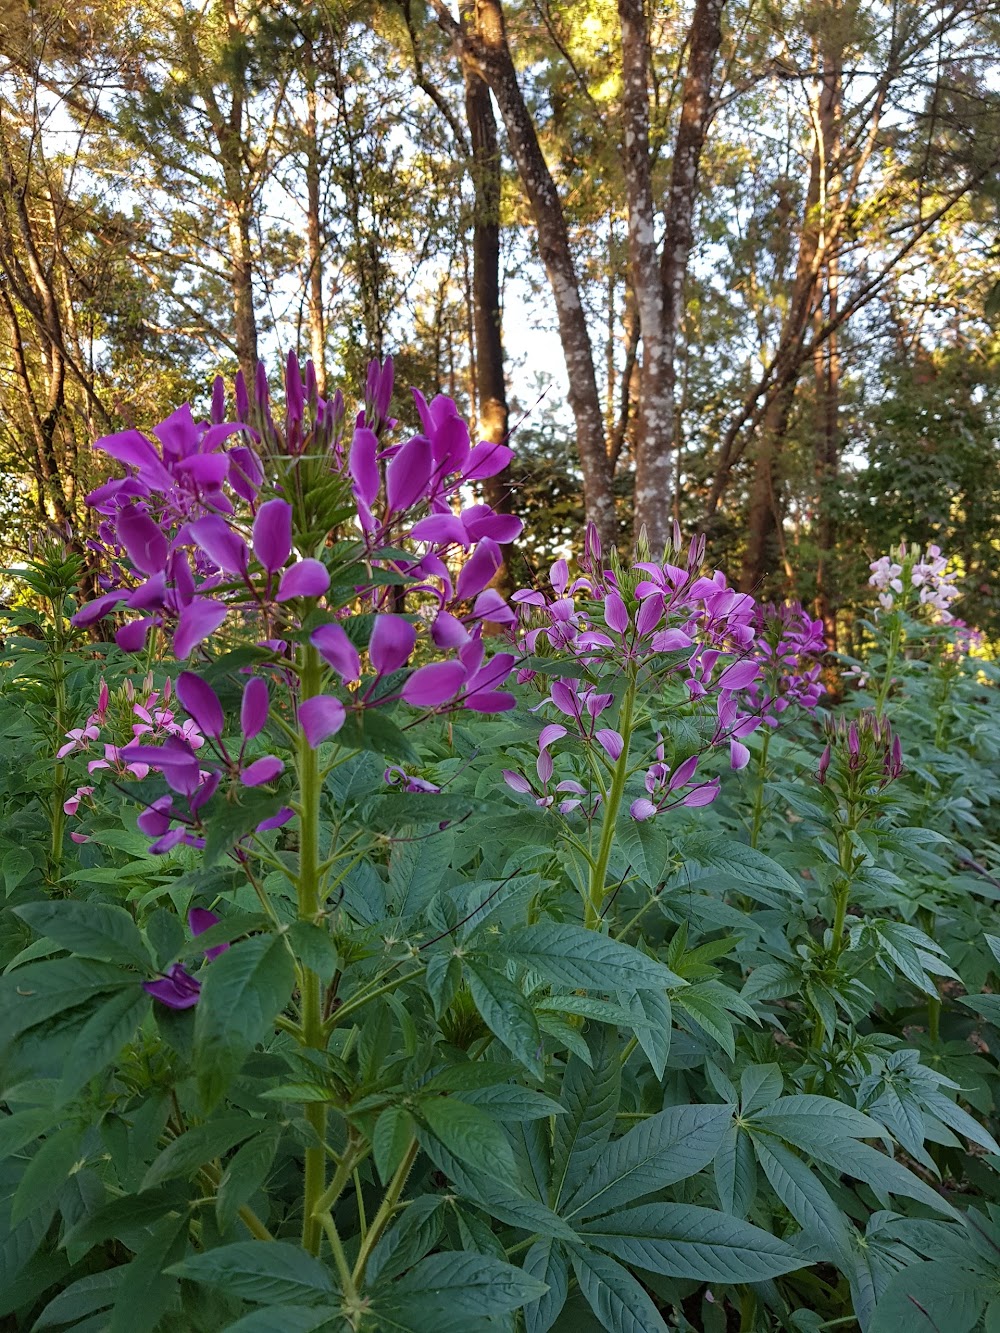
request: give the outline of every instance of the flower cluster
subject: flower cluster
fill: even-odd
[[[947,570],[948,561],[935,544],[930,546],[922,557],[919,546],[909,549],[902,542],[897,550],[870,563],[871,576],[868,584],[878,590],[879,601],[884,610],[888,612],[901,605],[905,608],[911,605],[923,607],[940,623],[949,624],[953,618],[949,607],[961,595],[954,583],[956,574]]]
[[[700,712],[714,705],[715,721],[707,748],[728,744],[731,768],[743,768],[751,755],[743,740],[760,725],[759,713],[744,706],[743,699],[762,671],[754,652],[756,607],[753,599],[730,588],[721,572],[703,574],[704,538],[692,541],[682,562],[639,560],[626,568],[614,557],[605,563],[596,530],[587,531],[581,576],[572,580],[566,560],[557,560],[550,569],[550,593],[535,587],[513,594],[520,620],[513,636],[524,658],[517,678],[525,683],[544,673],[549,656],[576,659],[577,680],[556,677],[536,710],[548,707],[559,715],[544,726],[538,740],[537,781],[507,769],[503,778],[515,792],[534,795],[536,804],[592,818],[606,796],[606,775],[644,772],[645,795],[631,802],[632,817],[642,821],[678,805],[696,806],[710,803],[720,791],[718,779],[695,779],[700,757],[694,754],[671,768],[665,761],[662,738],[658,739],[655,762],[630,763],[629,752],[631,719],[623,726],[618,680],[629,681],[627,689],[641,688],[645,708],[673,687],[675,706],[694,705]],[[565,739],[584,749],[588,772],[561,774],[554,786],[554,748]],[[680,557],[680,536],[672,548]]]
[[[758,606],[756,616],[755,654],[761,666],[761,676],[750,685],[748,695],[755,709],[769,726],[776,727],[781,714],[793,704],[813,712],[823,693],[820,658],[825,651],[823,621],[811,618],[798,601],[781,604]]]
[[[847,789],[858,792],[873,788],[881,790],[903,773],[903,764],[900,738],[893,735],[888,718],[878,718],[873,711],[867,711],[849,722],[841,717],[827,725],[829,739],[819,762],[817,776],[821,785],[826,785],[831,776]]]
[[[199,999],[202,984],[180,963],[174,963],[160,979],[143,983],[143,989],[155,999],[171,1009],[181,1010],[193,1007]],[[218,924],[220,919],[213,912],[200,908],[192,908],[188,914],[189,927],[193,936],[198,936]],[[205,962],[209,962],[230,947],[227,942],[204,950]]]

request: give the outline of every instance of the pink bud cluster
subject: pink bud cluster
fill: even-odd
[[[823,622],[809,616],[800,602],[757,606],[755,652],[761,667],[761,675],[749,687],[749,696],[755,709],[769,726],[776,727],[782,713],[794,704],[813,712],[823,694],[820,659],[826,649]]]
[[[827,783],[833,760],[837,761],[841,778],[848,786],[857,785],[862,788],[873,785],[881,789],[900,776],[904,769],[900,738],[894,734],[887,718],[878,718],[874,712],[866,711],[850,721],[840,717],[827,726],[829,740],[820,758],[817,775],[822,786]]]
[[[953,618],[949,607],[961,594],[954,582],[956,574],[947,570],[948,561],[935,544],[930,546],[922,557],[919,546],[908,550],[903,542],[897,550],[870,563],[871,576],[868,583],[877,589],[881,606],[886,611],[892,611],[899,602],[905,607],[912,603],[927,608],[929,613],[938,623],[949,624]]]

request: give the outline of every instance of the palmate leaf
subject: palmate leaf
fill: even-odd
[[[405,1271],[422,1258],[437,1244],[444,1224],[444,1198],[439,1195],[425,1195],[411,1201],[402,1215],[389,1230],[385,1232],[372,1252],[366,1271],[367,1281],[370,1287],[381,1281],[388,1281]]]
[[[588,1242],[627,1264],[671,1277],[716,1283],[759,1282],[802,1267],[802,1259],[789,1245],[759,1228],[724,1213],[691,1205],[654,1203],[624,1210],[584,1225],[581,1229]]]
[[[98,1004],[93,1013],[75,1038],[63,1071],[59,1092],[60,1099],[65,1101],[74,1096],[83,1085],[106,1068],[132,1039],[150,1007],[150,999],[143,990],[136,988],[114,992]]]
[[[722,1104],[673,1107],[650,1117],[605,1148],[584,1180],[561,1211],[567,1219],[575,1222],[607,1212],[694,1174],[712,1161],[732,1121],[733,1106]]]
[[[515,1178],[516,1170],[510,1146],[501,1128],[488,1114],[463,1101],[447,1097],[429,1097],[414,1106],[414,1113],[426,1133],[421,1135],[422,1140],[429,1134],[460,1162],[472,1170],[495,1174],[504,1181]]]
[[[753,1141],[758,1160],[777,1196],[802,1227],[807,1241],[815,1248],[817,1254],[809,1256],[830,1258],[849,1270],[852,1262],[852,1229],[818,1178],[801,1159],[772,1137],[754,1134]]]

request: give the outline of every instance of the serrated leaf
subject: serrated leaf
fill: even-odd
[[[55,941],[62,948],[76,955],[101,961],[129,964],[148,969],[150,958],[138,929],[129,913],[122,908],[97,902],[78,902],[69,899],[23,904],[14,910],[35,932]]]
[[[668,1333],[667,1327],[647,1293],[627,1270],[600,1252],[575,1247],[570,1251],[573,1269],[582,1293],[603,1326],[610,1333]]]
[[[265,1122],[252,1120],[246,1116],[230,1115],[190,1128],[163,1149],[149,1166],[141,1186],[142,1190],[150,1190],[165,1181],[180,1177],[188,1177],[205,1163],[213,1160],[266,1128]]]
[[[471,1170],[494,1173],[504,1179],[511,1179],[517,1174],[510,1146],[500,1127],[485,1112],[453,1097],[431,1097],[422,1100],[414,1108],[414,1114],[428,1132],[441,1142],[445,1148]]]
[[[65,1101],[74,1096],[83,1085],[106,1068],[134,1036],[150,1006],[150,999],[144,991],[120,990],[101,1002],[76,1036],[64,1067],[59,1090],[60,1100]]]
[[[602,1214],[693,1175],[711,1162],[732,1122],[733,1107],[729,1105],[690,1105],[670,1108],[646,1119],[604,1149],[583,1181],[561,1211],[567,1219],[580,1219]]]
[[[140,988],[136,978],[107,963],[80,958],[59,958],[22,967],[0,978],[0,1042],[12,1039],[54,1016],[86,1004],[95,995],[125,987],[135,991]]]
[[[878,1301],[868,1333],[958,1333],[970,1333],[978,1322],[986,1302],[994,1293],[994,1283],[980,1275],[965,1270],[948,1261],[933,1261],[912,1265],[895,1274],[890,1280]]]
[[[402,1215],[382,1236],[372,1252],[366,1271],[369,1286],[396,1277],[422,1258],[437,1244],[443,1225],[443,1197],[439,1195],[424,1195],[410,1202]]]
[[[337,1289],[332,1272],[297,1245],[282,1241],[263,1242],[247,1241],[233,1243],[189,1257],[169,1270],[173,1275],[222,1288],[231,1295],[269,1305],[288,1303],[309,1304],[334,1297]]]
[[[789,1245],[759,1228],[725,1213],[691,1205],[655,1203],[622,1210],[581,1227],[587,1241],[627,1264],[671,1277],[714,1283],[760,1282],[804,1266],[801,1258]]]
[[[375,1315],[420,1313],[425,1318],[439,1311],[439,1317],[487,1317],[518,1308],[544,1294],[544,1284],[524,1270],[486,1255],[451,1250],[425,1258],[386,1290],[385,1296],[379,1290],[371,1299]]]
[[[567,987],[632,993],[636,989],[661,989],[683,985],[682,980],[667,967],[630,946],[583,927],[567,923],[541,922],[514,931],[503,938],[503,956],[520,962],[548,980]]]
[[[295,979],[294,963],[282,938],[262,935],[241,941],[216,958],[204,969],[202,987],[196,1011],[194,1048],[195,1064],[202,1096],[209,1109],[216,1104],[254,1046],[273,1032],[274,1019],[287,1004]]]
[[[402,1107],[389,1107],[381,1113],[376,1121],[372,1137],[372,1152],[380,1178],[386,1186],[400,1163],[417,1131],[417,1126],[411,1115]]]
[[[535,1013],[519,988],[499,972],[470,960],[466,965],[465,972],[472,997],[480,1014],[487,1026],[535,1078],[542,1079],[544,1072],[541,1035]]]
[[[818,1247],[823,1257],[830,1258],[849,1268],[852,1254],[851,1229],[821,1182],[797,1156],[775,1139],[754,1134],[753,1143],[759,1162],[778,1197],[803,1228],[808,1240]]]
[[[717,1190],[722,1208],[737,1217],[745,1218],[749,1212],[756,1195],[757,1183],[757,1167],[752,1145],[748,1134],[734,1125],[727,1132],[713,1161],[713,1168]]]
[[[535,1242],[528,1250],[523,1263],[525,1271],[549,1288],[541,1296],[525,1305],[523,1312],[526,1333],[547,1333],[561,1313],[567,1299],[569,1263],[562,1248],[549,1237]]]
[[[641,989],[634,992],[628,1000],[631,1017],[631,1025],[640,1047],[646,1056],[657,1079],[662,1080],[670,1050],[672,1035],[672,1012],[670,998],[661,991]]]
[[[599,1028],[592,1033],[589,1045],[591,1066],[576,1056],[571,1057],[564,1072],[560,1100],[567,1113],[556,1124],[552,1154],[551,1201],[555,1209],[584,1180],[602,1152],[614,1129],[621,1093],[621,1069],[618,1035]]]
[[[783,1082],[780,1068],[774,1064],[750,1066],[742,1071],[740,1086],[740,1116],[748,1116],[769,1106],[781,1096]]]
[[[266,1179],[273,1163],[281,1133],[281,1126],[269,1126],[266,1130],[242,1145],[225,1166],[216,1194],[216,1216],[220,1232],[224,1234],[235,1222],[241,1207],[247,1204]]]

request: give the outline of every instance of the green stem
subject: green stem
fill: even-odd
[[[750,847],[757,849],[764,815],[764,797],[766,784],[768,752],[771,735],[771,728],[765,723],[762,746],[759,757],[756,790],[755,794],[750,835]]]
[[[391,1180],[378,1210],[374,1217],[361,1246],[352,1276],[356,1287],[363,1282],[366,1267],[372,1252],[392,1218],[418,1152],[418,1141],[413,1139]]]
[[[321,778],[318,753],[309,744],[301,727],[297,739],[297,771],[300,801],[300,847],[297,889],[299,919],[314,924],[321,912],[320,829]],[[305,1150],[305,1169],[302,1244],[313,1255],[319,1254],[323,1229],[322,1219],[317,1215],[317,1203],[326,1190],[326,1103],[308,1103],[304,1113],[319,1142]],[[302,1043],[307,1047],[323,1051],[326,1043],[322,1014],[323,988],[321,977],[303,964],[300,975]],[[302,649],[299,667],[302,701],[321,693],[322,666],[317,650],[307,643]]]
[[[630,734],[635,696],[634,682],[630,682],[623,699],[619,721],[619,730],[623,740],[622,752],[616,763],[609,793],[604,803],[601,838],[597,857],[590,876],[588,899],[585,908],[585,925],[593,930],[599,927],[606,888],[607,871],[614,842],[617,820],[629,772]]]
[[[875,703],[875,713],[878,720],[882,717],[892,680],[892,670],[901,645],[902,637],[902,626],[897,612],[893,626],[890,632],[890,637],[883,677]]]

